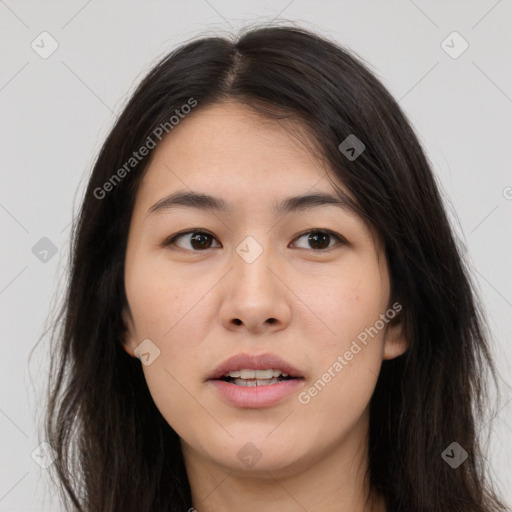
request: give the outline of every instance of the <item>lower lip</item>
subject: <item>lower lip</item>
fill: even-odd
[[[225,400],[232,405],[239,407],[250,408],[254,408],[267,407],[275,404],[285,397],[290,395],[300,389],[304,384],[304,379],[297,378],[283,381],[274,384],[259,386],[247,387],[234,384],[221,380],[212,380],[208,381]]]

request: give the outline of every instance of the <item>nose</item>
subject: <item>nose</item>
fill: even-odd
[[[222,325],[227,329],[233,331],[245,330],[254,333],[275,332],[286,328],[290,322],[291,314],[290,292],[286,284],[286,279],[282,265],[273,255],[271,248],[265,248],[259,256],[253,261],[241,252],[234,252],[232,259],[232,268],[224,285],[225,292],[220,312]]]

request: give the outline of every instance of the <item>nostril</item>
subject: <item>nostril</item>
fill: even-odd
[[[236,325],[240,325],[242,323],[241,320],[237,319],[235,319],[234,322]]]

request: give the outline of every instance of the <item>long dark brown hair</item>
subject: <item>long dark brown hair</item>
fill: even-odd
[[[497,379],[489,347],[489,335],[460,246],[451,229],[436,181],[420,144],[398,104],[360,58],[326,38],[296,26],[268,25],[247,28],[236,36],[202,36],[180,46],[158,62],[138,86],[112,128],[96,160],[72,234],[68,285],[55,321],[52,340],[48,404],[44,426],[45,438],[58,454],[52,469],[68,509],[92,512],[122,511],[183,512],[193,505],[178,436],[156,408],[145,381],[140,361],[129,356],[122,347],[124,328],[121,312],[127,302],[124,285],[124,261],[131,215],[138,186],[153,153],[127,168],[126,163],[165,122],[172,137],[169,119],[192,99],[198,103],[190,115],[206,106],[232,99],[275,118],[294,120],[311,134],[321,157],[328,162],[339,182],[349,191],[361,216],[375,228],[384,242],[394,300],[403,305],[403,317],[409,348],[401,357],[384,362],[370,406],[369,463],[368,475],[372,488],[383,493],[389,512],[486,512],[506,510],[488,481],[479,425],[487,409],[487,375]],[[454,469],[441,454],[455,441],[469,454],[467,460]],[[366,146],[356,159],[349,159],[338,147],[352,133]]]

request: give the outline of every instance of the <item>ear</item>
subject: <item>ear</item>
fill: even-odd
[[[409,346],[409,343],[405,336],[404,327],[403,315],[400,310],[388,323],[385,335],[383,359],[388,360],[393,359],[403,354]]]
[[[125,305],[121,313],[122,318],[124,326],[124,330],[122,339],[121,344],[124,350],[132,357],[137,358],[134,353],[137,344],[136,340],[137,340],[135,328],[132,314],[127,305]]]

